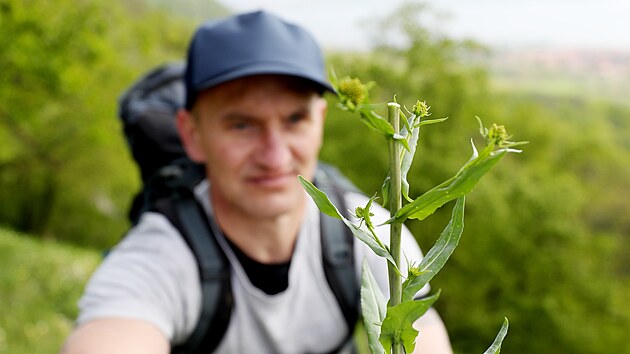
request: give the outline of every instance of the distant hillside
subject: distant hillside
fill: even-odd
[[[493,85],[502,90],[519,91],[530,93],[570,96],[577,96],[597,100],[601,100],[630,105],[628,94],[630,90],[630,52],[574,50],[570,49],[531,48],[527,49],[497,49],[483,59],[492,74]]]

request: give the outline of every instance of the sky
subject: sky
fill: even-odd
[[[454,38],[471,38],[490,46],[517,47],[533,46],[630,51],[630,0],[428,0],[424,1],[437,16],[431,16],[430,28]],[[362,28],[367,20],[380,18],[392,12],[404,1],[400,0],[219,0],[227,7],[237,12],[260,9],[266,9],[307,28],[325,48],[336,49],[345,48],[368,49],[372,32]]]

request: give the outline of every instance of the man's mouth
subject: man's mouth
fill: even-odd
[[[248,182],[260,187],[267,188],[282,188],[297,180],[297,174],[292,172],[285,173],[278,173],[262,175],[258,175],[248,178]]]

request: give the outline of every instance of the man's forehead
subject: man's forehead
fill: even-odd
[[[293,76],[277,74],[265,74],[261,75],[255,75],[243,77],[228,81],[208,89],[210,91],[214,90],[219,91],[219,90],[223,91],[227,88],[239,89],[244,90],[249,88],[262,87],[277,86],[296,93],[303,94],[322,94],[321,89],[314,84],[309,80]]]
[[[266,75],[258,75],[243,77],[225,82],[202,91],[197,102],[216,99],[224,100],[228,99],[233,100],[249,95],[253,95],[268,92],[269,90],[282,91],[297,97],[301,96],[306,98],[315,97],[319,97],[323,94],[319,88],[308,80],[296,77],[284,75],[264,74]]]
[[[201,93],[193,107],[192,112],[201,113],[200,109],[209,113],[222,115],[237,112],[245,113],[247,109],[252,110],[252,105],[258,110],[264,106],[271,105],[279,109],[283,106],[283,110],[307,110],[315,101],[322,100],[321,93],[306,80],[284,75],[255,75],[232,80],[205,90]],[[288,114],[293,112],[285,112]]]

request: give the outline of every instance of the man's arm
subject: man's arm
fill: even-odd
[[[113,353],[120,354],[168,354],[170,350],[170,346],[166,337],[155,327],[143,321],[119,318],[111,318],[109,319],[101,319],[88,322],[76,328],[66,342],[61,350],[61,354],[109,354]]]
[[[165,217],[156,213],[145,213],[141,220],[111,252],[91,277],[79,302],[78,324],[64,346],[62,353],[76,354],[121,353],[169,353],[171,342],[177,343],[185,339],[194,329],[201,307],[201,292],[197,268],[193,254],[174,228]]]
[[[413,354],[452,354],[453,352],[445,326],[440,317],[435,309],[431,308],[423,316],[414,323],[414,328],[420,332],[416,340],[416,345]]]

